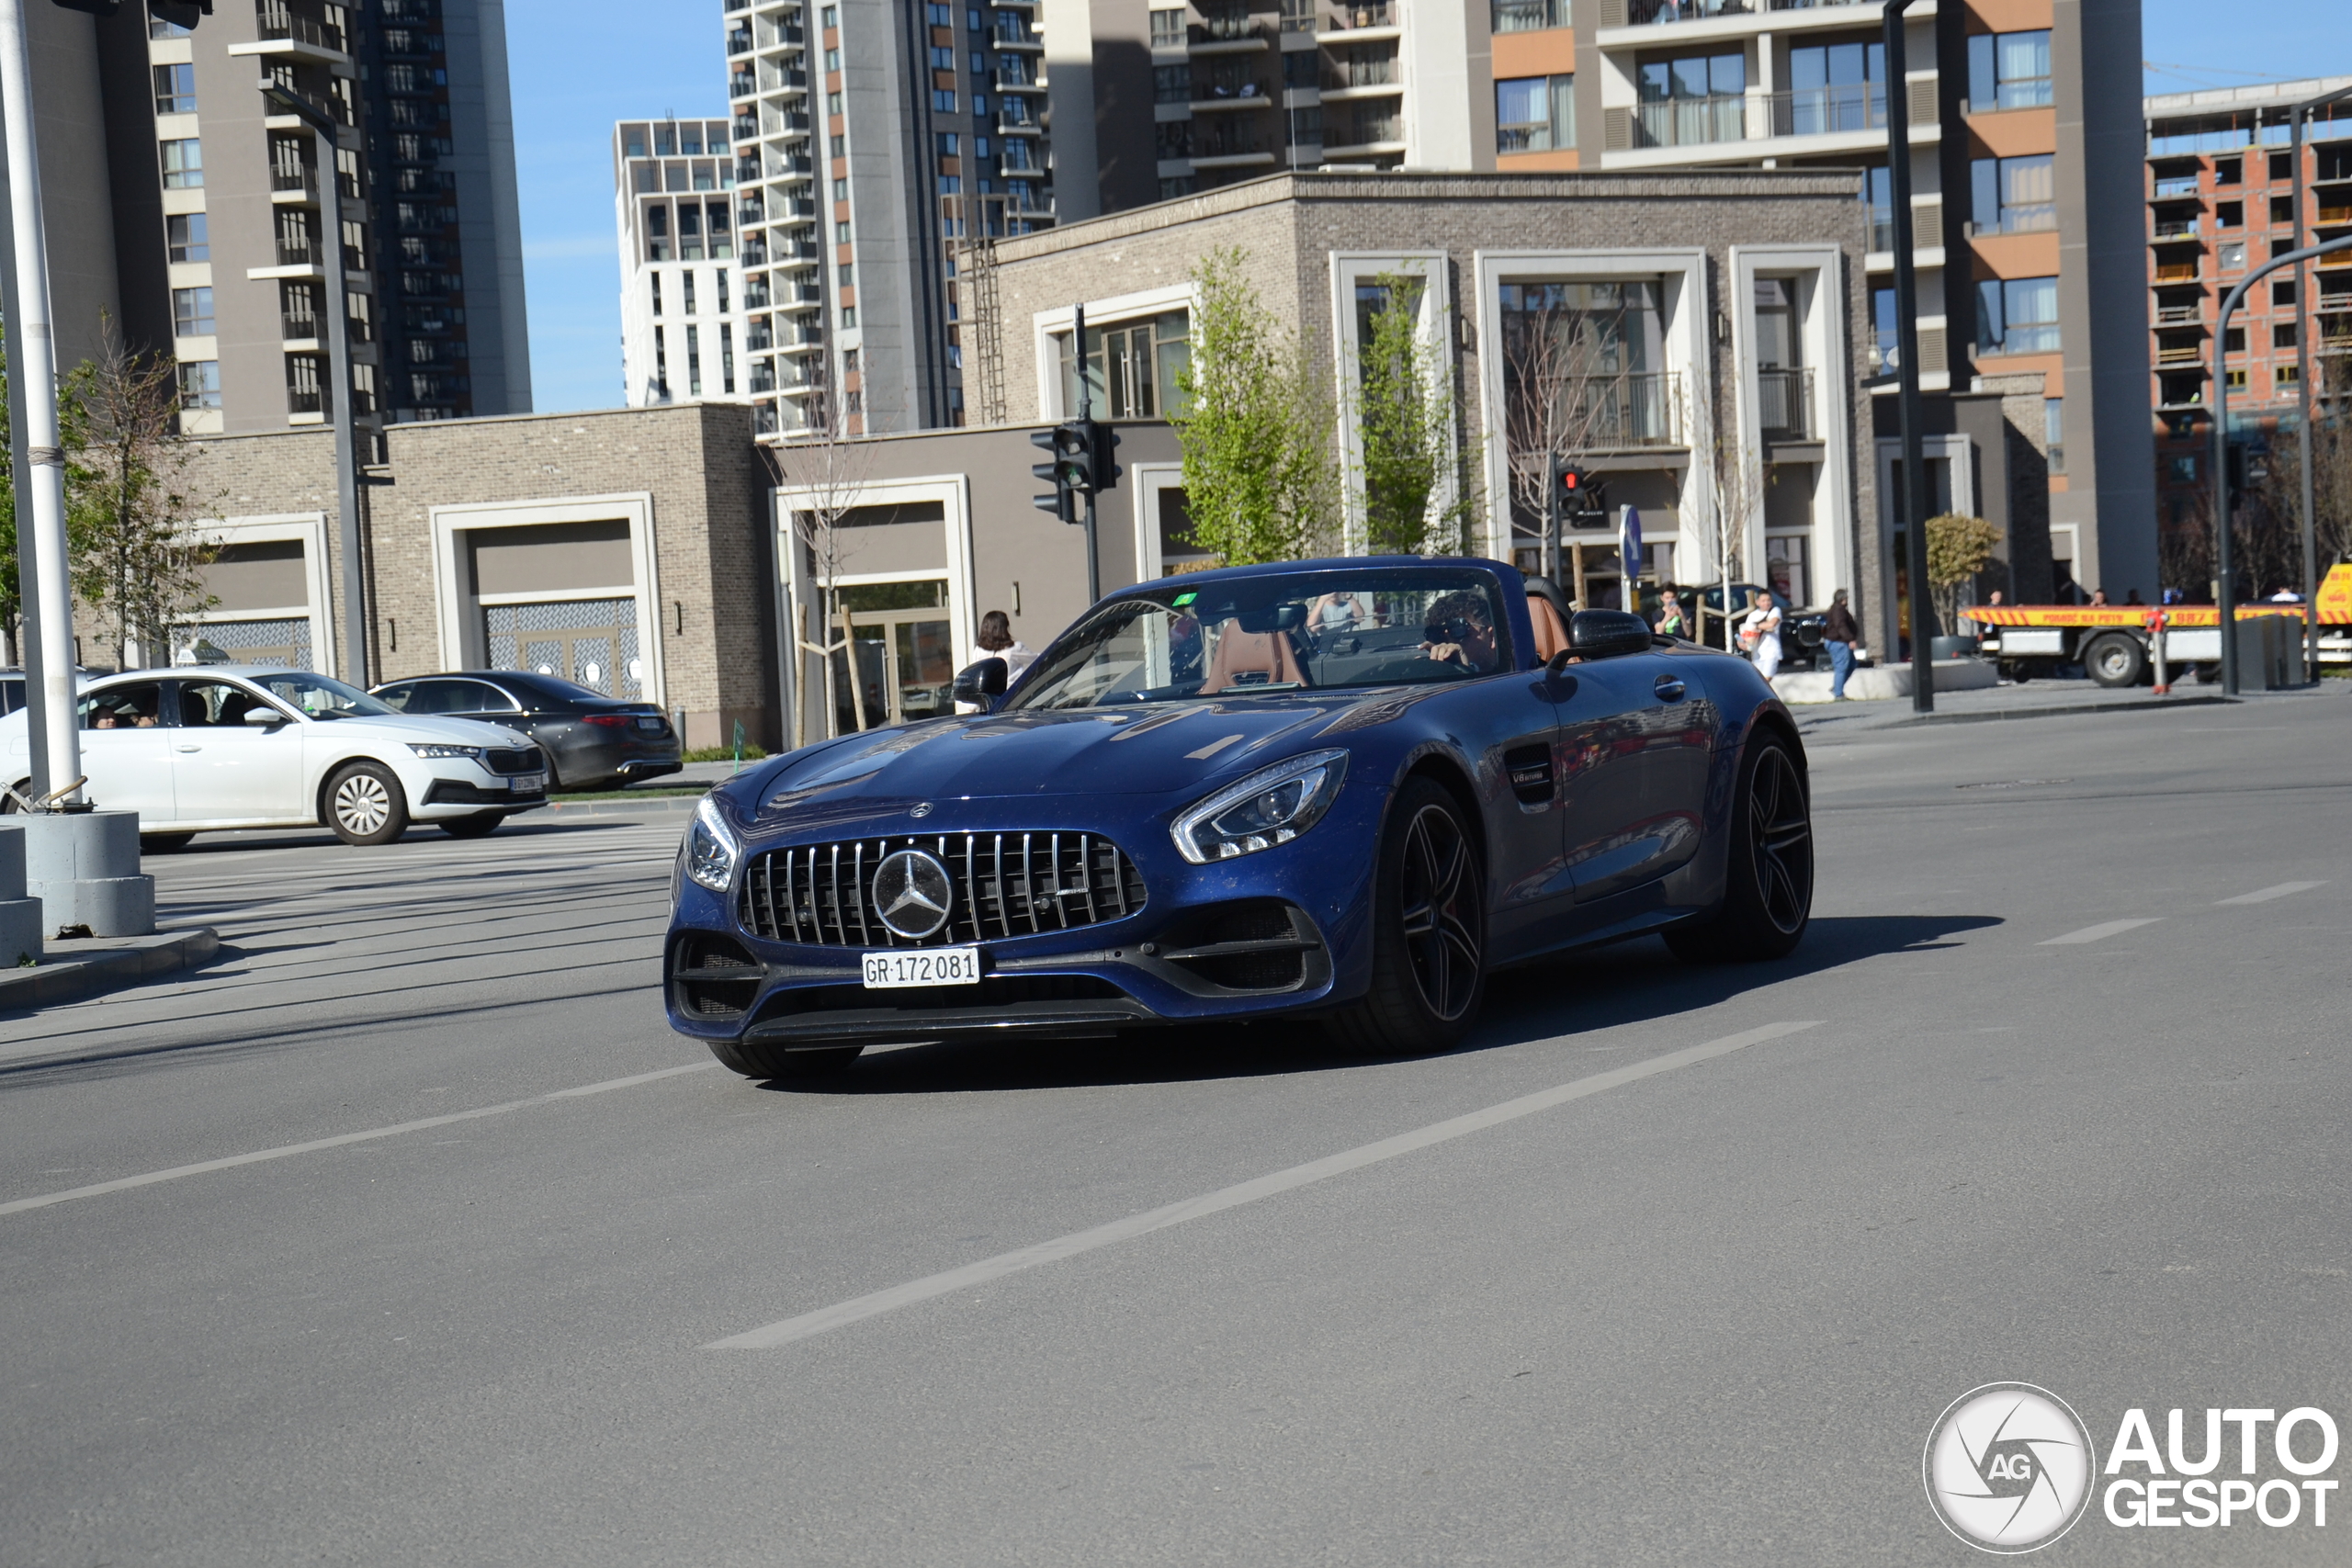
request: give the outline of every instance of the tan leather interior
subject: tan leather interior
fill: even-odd
[[[1536,656],[1539,662],[1546,662],[1569,648],[1568,633],[1556,610],[1546,600],[1531,593],[1526,600],[1532,624]]]
[[[1222,622],[1208,673],[1201,688],[1201,694],[1212,694],[1242,687],[1242,676],[1261,673],[1265,684],[1306,683],[1306,677],[1288,637],[1281,632],[1252,633],[1242,630],[1236,619]]]

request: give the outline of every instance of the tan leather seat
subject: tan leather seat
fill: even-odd
[[[1242,630],[1236,619],[1222,622],[1208,673],[1201,688],[1201,694],[1212,694],[1256,684],[1306,684],[1306,676],[1287,635],[1280,632],[1254,633]],[[1241,676],[1263,675],[1263,682],[1243,682]]]
[[[1546,663],[1557,654],[1566,650],[1570,645],[1567,630],[1555,609],[1547,600],[1531,593],[1526,600],[1533,627],[1535,651],[1538,662]]]

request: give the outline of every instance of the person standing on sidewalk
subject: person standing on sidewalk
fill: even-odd
[[[1782,619],[1778,604],[1762,590],[1750,590],[1751,607],[1742,625],[1739,636],[1741,643],[1768,683],[1772,679],[1782,658],[1782,646],[1780,635]]]
[[[1845,686],[1854,666],[1853,648],[1860,637],[1860,629],[1848,605],[1849,592],[1841,588],[1835,592],[1824,624],[1824,643],[1828,652],[1833,677],[1831,693],[1833,700],[1846,700]]]

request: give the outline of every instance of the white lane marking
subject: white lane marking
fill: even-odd
[[[1223,750],[1244,739],[1239,733],[1227,736],[1186,754],[1189,760],[1204,760],[1212,757]]]
[[[2243,895],[2216,901],[2217,906],[2253,905],[2310,890],[2324,886],[2324,881],[2298,881],[2280,884]]]
[[[2041,945],[2081,944],[2094,942],[2113,935],[2158,922],[2161,918],[2141,918],[2113,920],[2095,925],[2044,941]]]
[[[1522,1097],[1196,1197],[784,1320],[707,1344],[706,1349],[772,1349],[910,1304],[989,1282],[1009,1275],[1281,1194],[1634,1082],[1817,1026],[1821,1020],[1770,1024]]]
[[[210,1172],[395,1136],[494,1116],[534,1106],[641,1085],[684,1074],[709,1070],[718,1064],[708,1061],[596,1082],[505,1103],[183,1166],[1,1203],[0,1215],[166,1182]]]

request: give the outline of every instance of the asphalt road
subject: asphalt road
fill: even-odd
[[[169,919],[218,924],[235,955],[201,976],[0,1023],[0,1564],[1931,1563],[1978,1561],[1928,1510],[1920,1452],[1938,1412],[1976,1384],[2022,1379],[2070,1401],[2105,1456],[2124,1414],[2216,1408],[2323,1406],[2352,1425],[2352,1215],[2344,1201],[2352,1081],[2343,971],[2352,887],[2344,834],[2352,701],[2284,696],[2223,706],[1858,734],[1813,718],[1821,891],[1806,946],[1779,965],[1695,970],[1650,940],[1500,978],[1474,1045],[1442,1058],[1363,1065],[1333,1056],[1311,1030],[1273,1027],[1025,1049],[909,1047],[871,1055],[822,1089],[741,1082],[662,1024],[655,955],[679,821],[553,823],[466,845],[424,831],[387,849],[223,838],[153,862]],[[2343,1562],[2352,1500],[2324,1528],[2120,1529],[2092,1511],[2038,1562]]]

